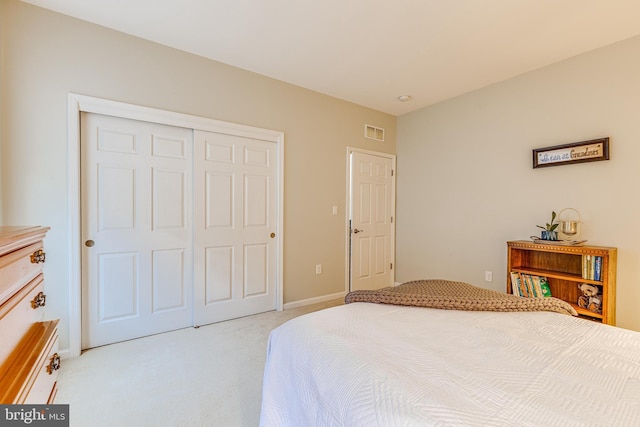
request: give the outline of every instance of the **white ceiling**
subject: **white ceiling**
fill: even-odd
[[[246,0],[25,0],[26,2],[117,30],[391,114],[399,115],[620,40],[640,34],[640,0]],[[412,95],[412,100],[403,103],[396,100],[399,95]]]

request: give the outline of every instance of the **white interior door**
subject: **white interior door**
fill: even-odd
[[[351,224],[350,255],[350,290],[377,289],[393,285],[394,233],[393,219],[394,213],[394,156],[382,154],[378,155],[367,152],[351,151],[350,156],[350,214]]]
[[[81,119],[81,195],[83,252],[82,257],[82,348],[88,348],[192,325],[192,205],[192,130],[83,112]]]
[[[278,156],[275,142],[230,135],[196,130],[194,134],[195,159],[194,184],[196,197],[195,212],[195,268],[194,319],[196,325],[204,324],[276,309],[278,256],[277,251],[278,234],[277,199]]]

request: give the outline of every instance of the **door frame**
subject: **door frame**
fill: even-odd
[[[346,186],[345,223],[345,295],[351,291],[351,226],[350,228],[352,195],[351,190],[351,154],[355,152],[386,158],[391,160],[393,171],[391,189],[391,210],[393,218],[393,224],[391,228],[391,256],[394,266],[391,272],[391,280],[390,286],[395,283],[395,237],[396,215],[396,154],[380,152],[352,147],[347,147],[346,164]]]
[[[81,352],[82,312],[81,277],[81,238],[81,194],[80,190],[81,168],[81,157],[80,116],[82,112],[107,115],[130,119],[186,128],[202,130],[240,136],[272,142],[276,144],[278,168],[277,173],[277,253],[276,310],[281,311],[283,307],[283,253],[284,231],[283,223],[284,201],[284,132],[259,128],[207,118],[77,94],[68,93],[68,198],[69,220],[68,224],[69,254],[69,357],[78,357]]]

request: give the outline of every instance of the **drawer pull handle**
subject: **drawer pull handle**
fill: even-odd
[[[40,307],[44,307],[46,304],[46,296],[43,292],[39,292],[34,298],[31,302],[32,309],[36,309]]]
[[[31,263],[44,263],[45,261],[45,252],[41,249],[39,249],[31,255]]]
[[[61,363],[61,359],[58,353],[54,353],[48,366],[47,369],[48,374],[50,375],[55,371],[57,371],[60,367]]]

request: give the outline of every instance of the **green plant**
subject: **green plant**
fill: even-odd
[[[537,225],[537,227],[542,228],[540,229],[546,230],[550,232],[555,231],[559,224],[554,222],[556,218],[556,212],[552,211],[551,221],[548,223],[546,223],[546,226]]]

